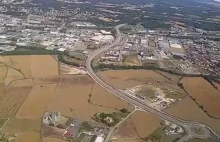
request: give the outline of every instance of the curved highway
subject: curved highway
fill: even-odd
[[[192,138],[201,138],[205,139],[210,138],[220,141],[220,136],[215,133],[211,128],[203,124],[198,123],[194,122],[185,121],[171,115],[167,113],[160,111],[148,106],[146,103],[139,99],[135,97],[125,93],[125,92],[118,89],[112,86],[107,83],[93,71],[91,64],[92,64],[92,60],[98,55],[108,50],[113,47],[114,47],[120,42],[122,38],[119,29],[125,25],[126,24],[122,24],[115,27],[116,33],[116,37],[112,44],[104,47],[93,52],[87,57],[86,64],[87,71],[90,76],[101,86],[111,93],[133,105],[137,106],[145,111],[154,115],[163,120],[166,120],[174,123],[184,128],[187,134],[184,138],[179,141],[186,141]],[[199,127],[205,133],[201,134],[197,134],[192,131],[192,127],[193,129],[194,127],[198,128]]]

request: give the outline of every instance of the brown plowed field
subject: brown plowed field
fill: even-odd
[[[3,91],[4,94],[2,96],[0,100],[0,116],[3,117],[10,117],[14,116],[17,111],[20,107],[30,92],[31,91],[31,87],[22,87],[18,88],[7,88],[7,90]]]
[[[145,112],[138,111],[136,112],[135,113],[131,115],[131,119],[134,126],[138,135],[140,138],[144,138],[148,136],[149,135],[160,126],[160,120],[156,117],[150,114],[145,113]]]
[[[142,84],[147,83],[151,81],[158,81],[169,82],[169,80],[167,79],[155,72],[150,70],[107,70],[109,71],[100,72],[100,76],[107,82],[112,85],[121,89],[124,89],[129,88]]]
[[[33,82],[32,79],[22,79],[20,80],[15,80],[11,82],[8,86],[9,87],[29,87],[33,86]]]
[[[133,139],[138,138],[137,134],[132,122],[131,118],[129,118],[124,122],[123,122],[121,126],[118,128],[113,136],[114,138],[116,137],[118,139],[127,139],[131,138]]]
[[[38,77],[45,77],[54,76],[58,75],[58,64],[56,60],[52,57],[47,55],[43,55],[39,56],[39,55],[34,56],[36,55],[31,55],[30,70],[31,68],[32,76],[33,78]]]
[[[57,84],[46,84],[44,85],[37,85],[33,86],[33,87],[29,95],[21,107],[16,115],[17,118],[38,118],[42,117],[46,109],[50,99],[54,92],[56,85]]]
[[[208,114],[212,116],[220,119],[220,92],[216,89],[208,82],[205,79],[197,77],[192,78],[188,77],[180,81],[182,82],[185,89],[191,97],[195,99],[196,102],[203,106],[204,110],[205,110],[209,113]]]
[[[40,134],[38,133],[19,133],[17,137],[17,138],[16,142],[40,142]]]
[[[123,101],[114,95],[107,91],[99,85],[98,84],[94,84],[93,89],[92,87],[92,92],[91,103],[97,104],[100,105],[111,108],[116,109],[114,108],[121,110],[119,109],[126,108],[130,111],[134,110],[133,109],[133,106],[128,104],[127,102]]]
[[[31,59],[31,55],[19,55],[17,56],[1,56],[1,62],[2,62],[18,70],[23,73],[26,78],[31,78],[31,72],[30,67],[29,69]]]
[[[211,118],[206,115],[197,105],[190,97],[187,97],[177,103],[176,103],[171,107],[166,110],[165,111],[177,117],[181,118],[185,120],[188,120],[200,122],[205,124],[211,127],[217,131],[220,135],[220,120],[214,119]]]
[[[43,142],[66,142],[68,141],[63,141],[65,140],[55,138],[45,137],[44,139],[43,137]]]
[[[56,89],[54,95],[49,104],[47,110],[50,111],[58,111],[62,114],[66,116],[73,117],[77,117],[77,118],[90,121],[92,116],[96,113],[99,112],[104,112],[106,113],[115,111],[114,109],[106,108],[101,106],[95,105],[88,103],[89,95],[91,92],[92,84],[88,85],[74,84],[75,85],[68,84],[70,85],[65,85],[59,84]]]
[[[40,132],[41,123],[41,119],[40,118],[38,119],[22,119],[14,118],[10,118],[8,122],[7,122],[3,128],[3,132],[8,133],[16,133],[25,132],[23,133],[29,132],[27,133],[32,132]]]
[[[8,68],[7,73],[7,75],[5,79],[5,84],[6,86],[10,84],[13,80],[17,80],[24,79],[24,76],[18,71],[12,68]]]
[[[115,140],[112,140],[112,142],[143,142],[141,140],[131,139],[119,139]]]

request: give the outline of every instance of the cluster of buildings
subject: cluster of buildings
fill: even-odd
[[[0,33],[0,49],[4,51],[9,51],[13,50],[17,47],[29,47],[44,48],[48,50],[52,50],[56,49],[60,51],[69,50],[75,50],[80,44],[82,48],[85,47],[93,45],[98,47],[100,45],[110,43],[114,38],[111,32],[104,30],[88,29],[87,30],[88,26],[95,27],[97,26],[93,24],[88,22],[76,22],[71,26],[66,26],[66,22],[60,23],[58,22],[51,25],[51,21],[41,16],[33,15],[28,15],[26,19],[16,18],[8,15],[0,14],[0,26],[1,24]],[[85,28],[77,28],[74,26],[82,26]]]
[[[188,61],[199,68],[203,74],[214,75],[219,75],[220,71],[219,65],[220,61],[220,47],[216,42],[200,39],[196,40],[183,40],[183,43],[186,48],[186,57]]]
[[[144,29],[140,26],[136,26],[137,29],[135,33],[133,31],[123,36],[123,38],[120,44],[110,51],[106,52],[101,58],[101,61],[106,64],[116,64],[121,65],[123,61],[123,58],[133,53],[137,53],[137,58],[142,62],[149,61],[158,61],[158,66],[162,68],[178,70],[183,73],[190,74],[206,74],[219,75],[220,71],[219,65],[220,63],[220,47],[218,43],[219,42],[207,40],[203,38],[193,39],[189,39],[171,36],[165,34],[161,34],[161,30],[150,30]],[[201,35],[201,31],[197,29],[197,30]],[[132,26],[134,31],[135,26]]]
[[[55,127],[57,128],[53,130],[58,132],[55,133],[60,133],[56,136],[58,137],[65,140],[74,140],[78,141],[80,142],[85,140],[83,139],[87,139],[88,142],[103,142],[105,138],[108,133],[108,131],[107,127],[104,127],[97,124],[79,120],[79,119],[68,118],[64,116],[61,115],[60,112],[45,112],[42,122],[44,123],[43,127]],[[47,135],[49,134],[50,136],[49,132]]]

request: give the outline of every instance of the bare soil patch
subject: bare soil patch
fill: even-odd
[[[140,138],[144,138],[148,136],[149,135],[160,126],[160,120],[154,116],[146,113],[144,112],[139,111],[135,112],[132,116],[131,114],[131,119],[136,130],[138,135]]]
[[[175,116],[185,120],[195,121],[206,124],[214,129],[220,134],[220,122],[219,120],[208,117],[207,114],[205,114],[203,110],[200,109],[197,105],[190,97],[187,97],[177,103],[176,103],[171,107],[165,110],[167,112]]]
[[[118,128],[113,136],[114,137],[116,137],[118,139],[126,139],[133,138],[131,139],[138,138],[137,134],[132,122],[131,118],[129,118],[124,122],[123,123],[119,128]]]
[[[40,142],[40,134],[38,133],[19,133],[17,137],[17,142]]]
[[[158,74],[153,71],[149,70],[110,70],[106,71],[100,72],[100,76],[107,82],[112,85],[121,89],[129,88],[142,84],[147,83],[151,81],[160,81],[169,82],[169,80]]]
[[[64,140],[55,138],[45,137],[44,139],[43,137],[43,142],[67,142]]]
[[[87,74],[87,72],[78,68],[74,67],[61,63],[60,64],[59,68],[60,66],[60,73],[63,74]]]
[[[33,86],[33,87],[29,95],[21,107],[16,115],[17,118],[37,118],[42,117],[50,100],[56,86],[56,84],[45,84],[43,85],[37,85]]]
[[[183,78],[182,82],[185,89],[191,97],[195,99],[196,102],[204,108],[204,110],[206,110],[208,114],[212,116],[220,119],[220,102],[219,104],[220,98],[220,92],[216,89],[208,82],[205,79],[197,77],[195,78],[186,77],[188,78]]]
[[[111,108],[115,109],[120,110],[124,108],[125,108],[130,111],[134,110],[133,109],[133,106],[128,104],[128,103],[124,101],[107,91],[99,85],[98,84],[94,84],[94,86],[92,88],[91,98],[91,102],[92,104],[96,104],[110,108]]]
[[[6,91],[5,94],[0,97],[0,116],[5,117],[10,117],[14,116],[17,111],[20,107],[30,92],[31,91],[31,87],[21,87],[19,88],[8,88],[4,91]]]
[[[3,128],[3,132],[6,133],[14,133],[25,132],[23,133],[29,132],[27,133],[32,132],[40,132],[41,119],[22,119],[14,118],[10,118],[8,122],[7,122]]]
[[[58,64],[56,60],[52,57],[48,55],[31,55],[30,70],[31,68],[32,76],[33,78],[38,77],[43,77],[54,76],[58,75]]]

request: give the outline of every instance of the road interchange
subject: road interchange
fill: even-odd
[[[87,57],[86,64],[87,71],[90,76],[94,80],[101,86],[116,96],[125,101],[135,106],[140,108],[144,111],[150,113],[163,120],[169,121],[180,126],[184,129],[187,134],[182,138],[178,141],[181,142],[187,141],[190,139],[194,138],[209,139],[207,138],[213,139],[217,141],[220,141],[220,136],[213,130],[209,127],[205,125],[200,123],[187,121],[180,119],[165,112],[159,111],[151,107],[150,107],[144,102],[138,98],[135,97],[126,93],[122,90],[120,90],[110,85],[103,80],[100,76],[95,73],[92,67],[92,62],[95,57],[108,50],[116,46],[121,40],[122,39],[121,34],[119,29],[124,26],[126,24],[122,24],[115,27],[116,32],[115,37],[116,35],[115,39],[112,44],[108,45],[97,50],[93,52]],[[196,127],[203,131],[203,133],[202,134],[198,134],[193,131]]]

